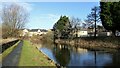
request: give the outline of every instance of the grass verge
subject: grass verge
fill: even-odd
[[[40,52],[39,51],[35,46],[31,45],[29,41],[24,41],[22,48],[21,54],[19,62],[19,66],[55,66],[55,64],[49,61],[49,60],[44,56],[45,55]]]
[[[0,54],[0,61],[1,63],[2,59],[4,59],[8,54],[12,52],[15,47],[17,46],[20,41],[18,41],[18,42],[3,52],[1,56]]]

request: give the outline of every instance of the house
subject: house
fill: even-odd
[[[88,31],[86,30],[82,30],[78,31],[77,35],[78,33],[78,37],[87,37],[88,35]]]
[[[73,32],[73,36],[76,37],[76,36],[79,37],[87,37],[88,36],[88,32],[87,29],[80,29],[76,31],[74,29]]]
[[[40,36],[47,33],[47,30],[43,29],[22,29],[22,31],[20,35],[21,36],[25,36],[26,35],[32,37],[30,36],[36,35],[40,35]]]
[[[29,30],[28,32],[28,29],[21,29],[20,32],[20,36],[24,36],[28,34]]]
[[[30,30],[29,31],[29,36],[38,35],[42,35],[42,31],[39,29],[32,29]]]

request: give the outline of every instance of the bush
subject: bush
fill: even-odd
[[[46,42],[49,43],[53,42],[54,36],[54,35],[52,31],[48,31],[48,33],[43,35],[42,37],[42,41],[46,43]]]

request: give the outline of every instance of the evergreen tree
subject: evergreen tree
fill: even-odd
[[[54,31],[54,38],[69,38],[70,28],[71,26],[70,25],[69,18],[65,16],[61,16],[59,20],[55,23],[53,27]]]
[[[120,31],[120,21],[119,23],[120,17],[120,2],[100,2],[100,9],[101,7],[100,17],[103,25],[106,30],[108,30],[112,31],[113,35],[115,35],[116,31],[116,30]]]

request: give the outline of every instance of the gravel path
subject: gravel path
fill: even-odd
[[[5,58],[2,62],[2,66],[18,66],[20,55],[23,43],[23,41],[20,41],[19,43],[13,51],[6,57]]]

